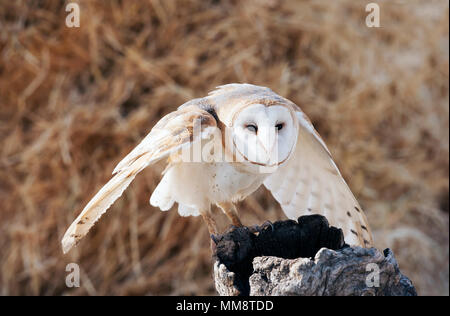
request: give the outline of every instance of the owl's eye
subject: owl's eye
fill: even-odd
[[[282,129],[284,126],[284,124],[283,123],[279,123],[276,125],[275,126],[278,131]]]
[[[245,126],[248,130],[254,133],[257,133],[258,129],[256,125],[254,124],[249,124]]]

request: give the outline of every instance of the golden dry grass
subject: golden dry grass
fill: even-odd
[[[420,294],[449,294],[449,224],[448,220],[449,162],[448,1],[381,1],[381,29],[367,28],[364,23],[366,1],[283,1],[273,0],[221,1],[159,0],[137,1],[79,1],[81,9],[81,28],[65,28],[65,1],[0,1],[0,294],[70,295],[87,294],[213,294],[207,230],[200,218],[180,218],[174,209],[165,213],[151,207],[148,200],[159,179],[163,164],[145,170],[76,249],[66,256],[62,255],[60,240],[66,228],[93,195],[109,178],[116,163],[137,144],[161,116],[193,97],[201,97],[218,85],[233,82],[247,82],[267,86],[301,106],[322,134],[349,184],[365,209],[374,231],[377,248],[392,247],[403,272],[412,279]],[[262,189],[241,204],[244,224],[254,224],[283,217],[278,204]],[[81,288],[65,288],[65,265],[70,262],[78,262],[82,268]],[[217,214],[225,228],[224,215]]]

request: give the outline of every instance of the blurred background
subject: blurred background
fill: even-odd
[[[421,295],[449,295],[449,6],[447,1],[379,1],[381,28],[368,28],[365,23],[367,1],[353,0],[326,1],[230,0],[163,0],[129,1],[73,0],[80,6],[80,28],[70,28],[65,25],[67,1],[45,0],[37,1],[0,1],[0,295],[214,295],[208,232],[200,217],[181,218],[174,209],[164,213],[150,206],[148,200],[159,180],[164,163],[146,169],[74,250],[67,255],[62,254],[60,241],[66,229],[97,190],[109,179],[115,165],[147,134],[158,119],[192,98],[204,96],[218,85],[235,82],[245,82],[266,86],[302,107],[325,140],[344,176],[365,210],[373,230],[377,249],[392,248],[404,274],[409,276]],[[279,206],[263,187],[239,205],[244,223],[248,225],[285,218]],[[66,265],[71,262],[79,263],[81,270],[81,288],[66,288]],[[226,217],[214,209],[222,229],[226,229]]]

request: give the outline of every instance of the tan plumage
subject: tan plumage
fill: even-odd
[[[372,245],[372,239],[369,226],[360,206],[342,177],[327,148],[307,117],[296,105],[267,88],[246,84],[230,84],[219,88],[204,98],[191,100],[161,119],[139,145],[120,162],[115,169],[113,178],[93,197],[67,231],[62,240],[63,251],[67,252],[83,237],[100,217],[123,192],[138,173],[150,164],[167,157],[168,164],[162,180],[153,193],[149,203],[167,211],[177,201],[180,215],[203,215],[211,234],[218,232],[210,212],[210,204],[216,204],[225,212],[235,225],[241,225],[233,203],[244,198],[253,192],[263,183],[270,190],[289,218],[297,219],[301,215],[317,213],[325,215],[332,225],[343,228],[346,243],[368,247]],[[220,158],[217,150],[207,150],[206,160],[192,162],[181,159],[183,149],[191,150],[197,146],[204,149],[208,140],[222,148]]]
[[[212,118],[210,114],[200,109],[196,106],[190,106],[180,110],[169,114],[159,121],[152,130],[150,134],[128,155],[119,163],[113,172],[115,176],[94,196],[67,230],[62,240],[62,247],[64,253],[68,252],[81,238],[85,236],[90,229],[101,216],[125,190],[137,174],[151,163],[153,163],[169,155],[184,145],[189,145],[198,140],[192,138],[195,124],[202,129],[203,136],[207,137],[208,133],[212,131],[216,126],[216,121]]]

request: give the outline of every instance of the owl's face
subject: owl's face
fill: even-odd
[[[246,107],[237,114],[233,122],[233,144],[238,155],[242,156],[248,163],[259,166],[268,167],[275,167],[287,161],[297,141],[298,126],[294,111],[288,107],[279,105],[266,106],[262,104],[253,104]]]

